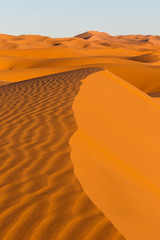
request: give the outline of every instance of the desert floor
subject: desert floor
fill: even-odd
[[[1,161],[0,170],[0,239],[5,240],[120,240],[160,240],[160,223],[160,161],[160,54],[160,36],[113,36],[103,33],[90,31],[72,38],[54,39],[48,37],[29,35],[16,36],[0,35],[0,99],[1,105],[0,118],[0,157]]]

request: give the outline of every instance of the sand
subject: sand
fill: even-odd
[[[0,79],[1,123],[0,180],[1,184],[0,201],[0,235],[2,240],[83,240],[143,240],[160,240],[159,222],[160,218],[159,203],[159,140],[160,102],[160,57],[159,36],[144,36],[140,35],[122,36],[114,36],[104,33],[90,31],[71,38],[59,38],[55,39],[44,36],[31,35],[13,36],[0,34]]]
[[[88,198],[74,174],[73,165],[70,156],[70,150],[69,139],[76,129],[76,123],[73,116],[72,106],[73,100],[79,89],[82,79],[93,72],[103,70],[100,68],[87,68],[85,69],[72,71],[19,82],[0,87],[1,99],[1,165],[0,169],[1,179],[1,208],[0,225],[1,239],[9,240],[20,239],[44,239],[48,240],[57,239],[123,239],[110,222]]]
[[[72,153],[71,157],[73,161],[76,175],[80,181],[85,191],[93,201],[116,226],[126,239],[137,240],[146,239],[144,240],[156,239],[160,239],[160,231],[158,224],[160,221],[160,211],[159,207],[160,197],[160,177],[159,173],[160,165],[159,161],[160,149],[159,147],[160,137],[158,133],[160,129],[159,125],[160,119],[160,105],[156,103],[153,99],[128,83],[107,71],[91,75],[85,80],[83,85],[73,104],[73,109],[78,127],[78,131],[72,136],[70,141],[72,149]]]

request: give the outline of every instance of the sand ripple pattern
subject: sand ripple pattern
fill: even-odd
[[[72,103],[79,90],[81,84],[81,80],[85,78],[90,74],[104,69],[98,68],[86,68],[42,77],[3,86],[0,87],[0,103],[1,107],[0,118],[0,188],[0,239],[3,240],[76,240],[122,240],[123,238],[112,225],[89,199],[85,193],[75,176],[72,163],[70,159],[70,151],[69,140],[71,136],[77,129],[72,110]]]

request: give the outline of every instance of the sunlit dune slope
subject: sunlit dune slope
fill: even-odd
[[[150,97],[125,81],[107,71],[93,74],[85,79],[80,91],[76,97],[73,106],[75,118],[78,125],[78,130],[71,138],[70,143],[72,148],[71,157],[74,164],[75,172],[85,191],[91,199],[115,225],[127,240],[160,240],[160,230],[159,226],[160,218],[160,210],[159,206],[160,200],[160,176],[159,172],[160,166],[159,158],[160,154],[160,150],[159,146],[160,140],[160,105]]]
[[[0,182],[1,186],[0,199],[0,240],[13,240],[17,239],[30,240],[80,240],[84,239],[89,240],[124,240],[111,223],[88,198],[74,174],[73,166],[70,157],[70,150],[69,139],[76,130],[76,123],[73,116],[72,105],[74,98],[78,92],[82,80],[92,73],[104,70],[101,68],[87,68],[19,82],[0,87],[1,115],[1,146],[0,157],[1,161],[0,172]]]

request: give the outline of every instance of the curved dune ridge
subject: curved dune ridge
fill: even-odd
[[[105,70],[105,71],[96,73],[86,78],[73,104],[74,115],[79,129],[72,136],[70,142],[72,148],[71,157],[74,164],[75,174],[80,181],[85,191],[91,199],[109,219],[113,222],[115,226],[127,240],[160,240],[160,230],[159,226],[160,220],[160,210],[159,206],[160,200],[160,173],[159,175],[160,163],[159,161],[160,151],[159,145],[160,141],[160,104],[152,98],[122,79]],[[149,94],[158,98],[159,94]]]
[[[58,240],[62,239],[67,240],[75,239],[84,240],[120,240],[124,239],[116,230],[109,220],[104,216],[90,200],[84,192],[73,171],[73,166],[70,157],[70,151],[69,140],[71,136],[75,131],[77,127],[73,116],[72,105],[74,98],[78,92],[81,84],[81,80],[85,78],[92,73],[105,70],[101,68],[87,68],[81,69],[14,83],[0,87],[1,105],[1,146],[0,157],[1,161],[0,172],[1,195],[0,202],[0,239],[7,240],[23,239],[24,240]]]

